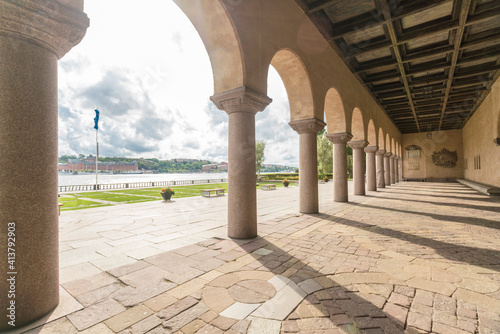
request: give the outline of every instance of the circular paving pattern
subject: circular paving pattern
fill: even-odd
[[[232,286],[228,289],[229,295],[236,301],[243,303],[262,303],[268,300],[273,297],[276,293],[276,289],[269,283],[265,281],[251,279],[253,280],[246,280],[239,282]]]

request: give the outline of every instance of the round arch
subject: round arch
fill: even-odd
[[[287,49],[284,49],[277,52],[272,59],[270,65],[274,67],[280,76],[286,89],[290,107],[290,119],[291,121],[303,119],[314,118],[314,104],[311,85],[309,76],[303,63],[295,53]]]
[[[334,133],[345,132],[347,131],[346,118],[342,100],[338,92],[335,88],[330,88],[327,93],[325,99],[325,113],[328,133]]]
[[[373,119],[370,119],[369,123],[368,121],[367,134],[367,141],[368,141],[370,146],[376,146],[380,145],[377,142],[377,136]]]
[[[391,151],[394,155],[396,152],[395,141],[393,137],[391,140],[391,147],[390,145],[391,149]]]
[[[378,143],[379,149],[385,149],[385,143],[384,136],[382,128],[379,128],[378,135]]]
[[[387,152],[391,152],[390,139],[389,133],[386,133],[385,148]]]
[[[244,86],[244,80],[245,76],[244,72],[243,57],[240,46],[240,43],[231,20],[224,7],[220,1],[191,1],[173,0],[176,5],[181,9],[191,22],[200,36],[207,51],[211,63],[214,80],[214,93],[218,93]]]
[[[353,136],[352,140],[365,140],[365,131],[364,127],[363,116],[360,109],[356,108],[353,109],[351,120],[351,133]]]

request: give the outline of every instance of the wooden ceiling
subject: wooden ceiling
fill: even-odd
[[[462,128],[487,95],[494,81],[500,73],[500,0],[295,0],[301,7],[359,80],[371,93],[402,133],[411,133]]]

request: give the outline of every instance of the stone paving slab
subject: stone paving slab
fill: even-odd
[[[252,240],[230,240],[225,235],[226,198],[201,198],[179,199],[165,205],[161,201],[65,212],[61,216],[61,283],[66,289],[57,317],[43,319],[31,333],[366,333],[500,333],[500,199],[482,195],[456,183],[400,183],[363,196],[351,196],[348,203],[332,203],[333,190],[329,184],[319,184],[321,213],[312,215],[297,214],[299,187],[281,188],[274,192],[258,192],[259,238]]]

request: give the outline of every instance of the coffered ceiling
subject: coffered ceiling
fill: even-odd
[[[492,84],[500,72],[500,0],[295,0],[301,7],[359,80],[371,93],[402,133],[411,133],[462,128],[487,95]]]

